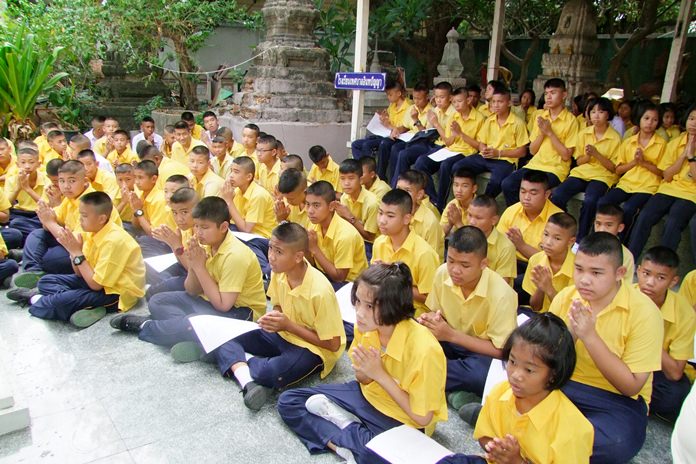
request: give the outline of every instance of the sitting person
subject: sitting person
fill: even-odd
[[[608,232],[618,238],[625,227],[623,223],[624,212],[622,208],[613,204],[605,204],[598,207],[594,221],[593,232]],[[624,280],[628,285],[632,284],[635,272],[635,260],[633,255],[627,247],[622,244],[623,260],[623,265],[626,269]]]
[[[105,158],[115,149],[114,144],[114,135],[117,130],[119,130],[120,126],[119,121],[112,117],[108,116],[105,119],[103,129],[103,134],[101,138],[92,143],[92,149],[95,153],[100,155]]]
[[[277,198],[274,202],[274,210],[276,218],[278,225],[284,221],[296,222],[307,229],[309,222],[306,205],[306,200],[307,180],[303,171],[293,168],[283,170],[280,176],[278,185],[278,189],[281,198]]]
[[[92,188],[97,191],[101,191],[108,194],[112,201],[116,198],[119,188],[115,175],[111,172],[102,170],[98,165],[95,153],[91,150],[84,150],[77,153],[74,159],[80,161],[85,167],[86,176]],[[130,163],[121,163],[124,164],[132,164]]]
[[[186,166],[189,161],[189,155],[195,147],[200,146],[207,148],[207,146],[197,138],[192,136],[191,129],[188,123],[184,120],[177,122],[174,126],[174,137],[176,141],[172,145],[170,158],[174,161]]]
[[[138,161],[137,154],[130,149],[130,139],[127,131],[119,129],[114,132],[112,137],[113,149],[106,157],[106,158],[114,168],[120,164],[131,164]]]
[[[333,161],[331,155],[327,153],[323,147],[317,145],[309,148],[309,157],[313,164],[308,175],[308,181],[311,183],[321,180],[325,180],[331,184],[335,190],[340,191],[339,187],[339,165]]]
[[[22,147],[17,152],[17,163],[19,167],[18,172],[6,175],[5,190],[8,200],[13,206],[10,210],[9,224],[11,229],[18,230],[21,234],[20,248],[24,243],[27,236],[34,230],[41,228],[41,223],[36,214],[37,205],[43,196],[46,188],[50,185],[50,181],[40,169],[39,155],[37,151],[28,147]]]
[[[377,222],[377,213],[379,202],[376,196],[363,187],[360,180],[362,173],[362,168],[359,162],[353,159],[347,159],[342,162],[339,168],[339,182],[343,193],[340,198],[340,202],[334,205],[336,213],[351,224],[357,231],[370,249],[368,252],[371,256],[371,247],[378,231]]]
[[[411,213],[411,227],[414,232],[425,240],[436,252],[440,261],[444,256],[444,233],[435,214],[422,203],[425,197],[426,176],[419,171],[412,170],[408,170],[399,176],[396,188],[406,191],[412,197],[413,209]]]
[[[129,164],[120,164],[115,170],[115,174],[119,189],[113,201],[113,205],[121,218],[124,228],[133,235],[135,231],[132,224],[133,218],[133,210],[130,204],[130,195],[135,192],[135,179],[133,166]]]
[[[188,159],[188,166],[191,173],[189,179],[192,187],[200,198],[204,198],[208,196],[220,196],[220,192],[225,180],[212,171],[210,161],[210,150],[205,146],[196,146],[189,152]]]
[[[139,142],[144,140],[144,141],[160,150],[162,149],[163,139],[160,135],[155,132],[155,122],[153,118],[149,116],[144,116],[140,122],[140,132],[132,138],[131,151],[136,152],[136,148]]]
[[[228,144],[225,138],[221,136],[215,136],[210,143],[211,163],[211,167],[214,173],[223,179],[228,177],[233,158],[231,154],[229,153]]]
[[[12,276],[18,272],[19,267],[17,263],[14,259],[8,259],[8,249],[1,235],[0,237],[0,288],[6,289],[10,288]]]
[[[258,183],[272,195],[276,195],[281,163],[278,158],[278,149],[277,140],[271,135],[265,135],[260,137],[257,143],[258,169]]]
[[[468,224],[468,209],[476,193],[477,188],[476,177],[473,173],[464,169],[458,169],[453,175],[452,189],[454,197],[445,207],[440,221],[440,225],[446,237],[460,228]]]
[[[377,167],[374,158],[370,157],[365,157],[360,159],[360,163],[362,168],[362,175],[360,178],[361,184],[370,192],[374,194],[379,201],[391,188],[388,183],[381,179],[376,172]]]

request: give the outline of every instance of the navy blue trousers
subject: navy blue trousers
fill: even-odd
[[[405,148],[398,153],[394,169],[394,173],[391,182],[392,188],[395,188],[398,181],[398,177],[410,168],[417,161],[419,157],[423,156],[437,148],[438,150],[443,147],[424,140],[420,140],[406,145]]]
[[[598,201],[598,207],[607,204],[612,204],[623,207],[624,213],[624,217],[623,222],[625,227],[620,236],[623,242],[629,236],[634,221],[639,211],[648,201],[652,195],[648,193],[628,193],[619,188],[613,187]],[[639,254],[633,254],[637,258]]]
[[[689,224],[690,234],[690,241],[692,250],[693,258],[693,262],[696,263],[696,216],[694,216],[690,222]]]
[[[467,169],[477,175],[490,171],[491,175],[485,190],[485,194],[495,198],[502,192],[502,181],[515,170],[515,165],[505,160],[493,159],[487,159],[479,154],[475,154],[466,157],[458,162],[453,166],[452,171],[455,172],[461,168]]]
[[[635,224],[630,234],[627,246],[634,256],[638,257],[646,244],[652,229],[662,218],[666,216],[664,228],[660,244],[676,251],[680,241],[682,233],[687,226],[690,219],[696,215],[696,203],[691,201],[659,193],[650,197],[643,207],[636,219]],[[691,245],[696,247],[696,243]]]
[[[136,237],[136,241],[139,245],[142,252],[143,258],[148,258],[167,254],[172,253],[171,247],[164,242],[158,240],[152,237],[145,235],[141,235]]]
[[[13,275],[18,272],[19,266],[15,260],[9,259],[5,259],[0,262],[0,283],[5,279]]]
[[[307,349],[290,343],[277,334],[258,329],[247,333],[225,343],[214,351],[221,375],[232,377],[231,365],[241,362],[247,362],[251,376],[258,384],[271,388],[281,389],[293,384],[323,369],[323,362],[321,358]],[[254,356],[247,361],[245,352]]]
[[[662,371],[655,371],[653,379],[653,388],[650,406],[650,412],[662,415],[668,418],[675,419],[679,414],[682,405],[691,388],[690,382],[684,374],[679,381],[668,380]]]
[[[647,406],[642,398],[635,400],[631,398],[601,389],[576,382],[570,381],[562,390],[594,427],[594,440],[592,457],[589,461],[593,464],[618,464],[627,462],[639,452],[645,442],[647,422]]]
[[[565,211],[567,211],[567,204],[577,193],[585,192],[585,197],[582,203],[578,224],[578,231],[576,235],[576,241],[579,243],[582,238],[589,233],[592,229],[596,213],[597,205],[600,198],[606,194],[609,189],[608,185],[600,181],[587,181],[574,177],[568,177],[565,181],[558,186],[552,193],[551,200],[554,204]]]
[[[25,271],[42,271],[48,274],[72,274],[73,270],[68,252],[58,243],[51,233],[43,229],[37,229],[30,233],[25,242],[23,253],[23,266]]]
[[[406,147],[406,142],[400,140],[396,140],[390,146],[386,143],[381,144],[379,150],[377,163],[378,165],[378,174],[381,179],[390,184],[391,182],[398,158],[398,153]],[[388,146],[389,148],[388,153],[386,150]]]
[[[148,321],[139,333],[140,339],[151,343],[166,346],[172,346],[178,342],[189,341],[198,341],[188,319],[192,316],[199,315],[212,315],[252,321],[253,313],[251,309],[234,307],[227,312],[221,312],[216,310],[211,303],[199,296],[192,296],[184,291],[172,291],[174,292],[158,293],[149,300],[148,305],[152,320]]]
[[[487,462],[485,459],[479,456],[459,454],[453,454],[455,455],[448,456],[440,460],[437,464],[486,464]]]
[[[38,290],[42,297],[34,304],[30,305],[29,312],[34,316],[45,319],[68,321],[74,312],[80,310],[104,306],[109,311],[116,311],[118,308],[119,294],[106,294],[104,290],[96,291],[90,289],[84,279],[76,275],[46,274],[38,282]]]
[[[447,342],[440,342],[447,359],[447,374],[445,390],[449,392],[454,391],[466,391],[482,396],[487,375],[492,361],[491,357],[472,352],[460,346]]]
[[[373,135],[369,135],[365,138],[356,140],[351,143],[351,152],[354,159],[358,160],[364,157],[368,156],[373,157],[377,151],[381,142],[382,142],[383,138],[378,136]]]
[[[27,236],[34,230],[41,229],[42,225],[36,214],[34,212],[12,209],[10,211],[10,227],[19,231],[22,235],[21,246],[23,246]]]
[[[11,227],[2,227],[0,230],[0,234],[2,237],[8,250],[14,249],[18,249],[23,247],[24,237],[20,231]]]
[[[184,271],[183,275],[169,277],[154,284],[151,284],[145,295],[146,300],[148,301],[155,295],[161,293],[179,291],[185,291],[186,272],[182,265],[181,267]]]
[[[387,430],[402,425],[400,422],[381,413],[366,400],[361,391],[357,380],[343,384],[331,384],[314,387],[288,390],[280,395],[277,406],[281,418],[299,438],[312,455],[328,452],[327,443],[331,442],[337,446],[349,449],[359,464],[388,463],[365,446],[375,436]],[[358,417],[361,422],[351,424],[342,430],[332,423],[307,411],[305,404],[308,398],[316,394],[323,394],[340,407]]]
[[[426,188],[426,192],[440,211],[446,206],[452,183],[453,167],[465,158],[463,155],[455,155],[441,162],[435,161],[429,158],[429,155],[439,150],[439,147],[429,151],[425,156],[419,157],[416,161],[414,168],[430,174]],[[438,190],[436,195],[433,181],[431,175],[438,171]]]
[[[529,169],[525,168],[521,168],[513,172],[502,181],[501,185],[507,207],[515,203],[519,202],[519,191],[523,176]],[[559,178],[555,174],[548,172],[544,172],[547,176],[549,187],[550,189],[554,188],[560,184]]]

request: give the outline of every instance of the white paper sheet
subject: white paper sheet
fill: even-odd
[[[427,156],[432,160],[436,162],[440,162],[457,155],[459,155],[459,153],[451,151],[446,148],[443,148]]]
[[[368,442],[366,446],[386,460],[393,464],[434,464],[447,456],[454,454],[454,453],[423,433],[406,425],[402,425],[391,429],[378,435]]]
[[[503,381],[507,380],[507,374],[502,361],[498,359],[494,359],[491,363],[486,380],[483,393],[482,404],[485,403],[486,398],[494,386]],[[522,313],[517,316],[517,322],[518,326],[527,321],[530,318]]]
[[[389,129],[382,124],[378,113],[375,113],[371,120],[369,122],[366,128],[369,132],[375,135],[383,137],[389,137],[391,133],[390,129]]]
[[[210,315],[198,315],[190,318],[189,320],[205,352],[209,353],[223,344],[232,339],[243,334],[259,328],[258,324],[254,322],[234,319],[220,316]]]
[[[351,301],[351,293],[353,285],[352,282],[346,284],[337,291],[336,294],[343,321],[353,324],[355,324],[356,320],[355,309]]]
[[[248,233],[236,231],[232,231],[232,234],[240,240],[246,242],[247,242],[255,238],[265,238],[261,236],[256,234]]]
[[[694,358],[689,361],[696,364],[696,336],[695,334],[694,341]]]
[[[404,133],[403,133],[397,138],[405,142],[409,142],[416,134],[416,132],[406,132]]]
[[[154,270],[158,272],[161,272],[167,269],[177,263],[177,258],[173,253],[169,253],[164,255],[156,256],[144,259],[144,262]]]

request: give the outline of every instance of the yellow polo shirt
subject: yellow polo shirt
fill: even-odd
[[[434,108],[428,102],[425,107],[421,110],[414,104],[411,105],[404,114],[404,118],[401,124],[403,127],[407,128],[409,132],[415,133],[419,131],[418,127],[415,124],[411,116],[411,112],[415,109],[418,113],[418,120],[421,123],[422,127],[426,127],[427,123],[427,113]]]
[[[363,228],[368,232],[377,234],[379,230],[377,224],[377,216],[379,205],[379,201],[375,195],[362,187],[360,193],[355,201],[347,194],[342,194],[339,202],[350,210],[352,215],[359,219],[363,224]]]
[[[442,227],[447,226],[449,223],[447,212],[452,205],[460,212],[462,219],[463,225],[468,225],[468,205],[465,209],[455,197],[454,199],[449,202],[444,209],[439,222]]]
[[[25,211],[36,211],[37,202],[19,186],[18,173],[6,177],[4,189],[5,196],[8,198],[16,191],[18,191],[13,208]],[[36,183],[33,187],[34,192],[40,197],[44,197],[44,190],[50,183],[50,182],[46,175],[42,171],[37,171]]]
[[[202,146],[207,147],[204,143],[199,140],[193,137],[190,144],[188,148],[183,147],[181,143],[177,141],[172,144],[172,147],[170,159],[180,163],[187,166],[188,165],[189,155],[196,146]]]
[[[455,113],[458,113],[451,104],[445,111],[437,107],[436,106],[433,110],[437,118],[439,124],[443,130],[447,131],[451,123]],[[435,144],[443,146],[445,145],[444,141],[440,138],[438,138],[435,143]],[[428,128],[431,128],[430,124],[428,124]]]
[[[660,309],[660,311],[664,324],[664,337],[662,343],[662,349],[666,351],[671,358],[680,361],[691,360],[694,356],[694,337],[696,333],[696,313],[685,297],[669,289],[666,298]],[[638,284],[635,284],[635,288],[639,290]]]
[[[4,191],[5,190],[0,190],[0,211],[9,211],[11,207],[11,205]]]
[[[477,139],[480,130],[486,118],[476,109],[470,108],[468,115],[465,117],[460,113],[455,111],[451,117],[449,123],[445,128],[445,133],[448,138],[452,136],[452,131],[451,124],[455,121],[459,126],[461,131],[471,138]],[[478,152],[478,147],[474,147],[463,141],[462,137],[456,137],[451,145],[447,145],[447,149],[465,156],[473,154]]]
[[[279,181],[281,161],[277,160],[269,171],[268,167],[264,163],[259,163],[258,171],[259,169],[258,183],[272,195],[274,195]]]
[[[80,232],[82,231],[80,223],[79,206],[80,199],[83,195],[96,191],[89,185],[78,198],[72,199],[64,197],[61,203],[54,208],[56,215],[57,222],[73,232]],[[121,226],[122,224],[121,218],[115,208],[113,207],[109,221]],[[0,210],[2,210],[1,205]]]
[[[228,177],[234,159],[232,155],[226,155],[221,163],[217,157],[211,157],[211,165],[213,170],[216,174],[224,179]]]
[[[216,174],[209,168],[199,181],[193,174],[189,174],[189,181],[192,187],[196,192],[199,199],[201,199],[210,196],[219,196],[220,191],[225,181],[225,180]]]
[[[437,208],[431,201],[428,195],[426,194],[421,201],[420,206],[423,206],[430,210],[435,216],[439,222],[441,216],[440,212]]]
[[[391,103],[387,108],[387,112],[390,124],[396,128],[402,126],[405,116],[408,114],[413,103],[410,99],[404,99],[401,104],[395,103]]]
[[[134,152],[129,148],[131,147],[127,146],[122,153],[119,153],[115,150],[111,151],[106,157],[109,162],[113,165],[126,164],[131,164],[139,161],[138,155]]]
[[[679,290],[679,294],[686,298],[688,302],[692,307],[696,307],[696,270],[693,270],[687,274],[682,281]]]
[[[653,135],[646,148],[641,147],[638,141],[639,133],[623,141],[619,149],[618,164],[626,164],[634,159],[637,148],[642,148],[645,159],[659,167],[662,163],[667,143],[663,138],[656,134]],[[616,187],[627,193],[646,193],[655,194],[663,177],[658,176],[642,166],[636,166],[622,175]]]
[[[339,165],[333,161],[329,155],[329,163],[324,171],[320,170],[316,164],[313,164],[308,175],[309,184],[322,180],[329,182],[334,188],[334,190],[339,191]]]
[[[390,185],[381,179],[377,178],[370,189],[367,190],[374,194],[380,202],[386,193],[392,190]]]
[[[220,292],[231,293],[239,293],[233,307],[247,307],[253,311],[255,320],[266,312],[266,303],[260,266],[254,252],[231,233],[227,233],[217,252],[206,259],[205,267],[218,286]],[[204,294],[200,294],[202,298],[209,300]]]
[[[40,154],[40,164],[44,171],[46,166],[51,160],[56,159],[63,159],[63,156],[51,147],[47,145],[47,148],[44,153],[42,158]]]
[[[122,222],[133,222],[133,214],[134,212],[129,202],[125,200],[126,205],[124,207],[121,211],[120,215]],[[124,201],[122,192],[121,192],[120,187],[113,201],[114,210]]]
[[[204,129],[201,125],[197,124],[195,124],[191,130],[191,135],[193,139],[200,140],[204,131]]]
[[[329,374],[345,350],[346,338],[340,311],[334,290],[327,278],[318,270],[305,261],[307,268],[302,283],[294,288],[290,287],[285,273],[272,273],[268,293],[272,306],[279,306],[284,314],[292,321],[302,326],[315,331],[320,340],[327,341],[339,336],[342,344],[337,351],[331,351],[312,344],[298,336],[286,331],[278,332],[281,337],[290,343],[307,349],[321,358],[323,362],[323,369],[320,375],[322,379]]]
[[[570,166],[570,160],[564,162],[561,156],[555,149],[549,137],[544,138],[537,152],[525,167],[529,169],[533,169],[554,174],[562,181],[567,177]],[[579,127],[576,118],[565,107],[558,116],[552,122],[549,110],[543,110],[536,115],[551,121],[551,127],[553,131],[562,143],[568,148],[576,148],[577,135]],[[540,132],[535,117],[533,120],[533,128],[530,135],[530,140],[534,140],[539,136]]]
[[[163,190],[156,187],[147,194],[143,193],[140,198],[143,202],[143,209],[144,215],[150,223],[151,227],[158,227],[162,225],[167,225],[170,229],[175,230],[177,227],[173,217],[165,199]]]
[[[84,241],[83,252],[87,261],[92,267],[94,271],[94,281],[103,287],[106,294],[119,294],[119,310],[126,311],[135,305],[138,299],[145,295],[145,267],[140,247],[136,241],[119,225],[110,220],[99,232],[82,232]]]
[[[4,258],[3,259],[7,256],[8,252],[8,250],[5,242],[1,235],[0,236],[0,257]]]
[[[302,209],[298,206],[293,205],[289,205],[289,210],[288,221],[296,223],[302,225],[306,229],[308,229],[310,222],[308,218],[306,208],[303,207]]]
[[[431,435],[437,422],[446,421],[448,416],[445,394],[446,370],[446,358],[439,343],[428,329],[412,319],[407,319],[397,323],[386,347],[382,347],[377,330],[362,333],[356,325],[354,333],[355,337],[350,354],[351,360],[355,347],[374,348],[381,353],[382,364],[386,372],[408,396],[409,405],[413,413],[424,416],[433,411],[433,418],[425,428],[426,434]],[[409,426],[419,429],[424,428],[412,420],[408,415],[383,388],[378,382],[373,381],[367,384],[360,384],[361,393],[371,405],[383,414]]]
[[[670,141],[671,141],[677,138],[682,134],[681,130],[677,124],[675,124],[669,128],[665,129],[663,128],[668,136]]]
[[[652,301],[638,290],[622,282],[618,291],[611,303],[596,315],[595,329],[597,333],[611,351],[634,373],[650,373],[644,386],[637,395],[632,396],[635,400],[641,395],[646,403],[650,402],[652,390],[652,372],[661,370],[661,357],[663,338],[663,322],[658,309]],[[621,394],[604,376],[598,369],[584,344],[580,339],[575,342],[577,361],[571,380],[615,393]],[[583,300],[574,285],[566,288],[559,293],[551,304],[549,311],[562,318],[569,325],[569,310],[574,299]]]
[[[164,157],[158,167],[158,173],[157,186],[163,189],[168,178],[174,175],[182,175],[188,178],[191,174],[188,166],[168,158]]]
[[[97,191],[105,192],[113,201],[115,199],[120,189],[116,178],[114,174],[106,171],[104,171],[98,168],[96,176],[94,181],[90,182],[91,186]]]
[[[267,191],[253,181],[243,194],[239,188],[235,188],[235,194],[233,202],[245,221],[251,222],[255,224],[251,232],[262,236],[266,238],[270,238],[271,233],[276,224],[273,199]]]
[[[391,238],[386,235],[381,235],[375,240],[373,248],[372,261],[381,261],[387,264],[398,262],[403,262],[410,267],[413,280],[413,284],[421,294],[427,294],[431,291],[435,272],[441,261],[434,250],[422,237],[411,231],[400,248],[394,250]],[[428,311],[426,304],[413,301],[417,316]]]
[[[317,235],[318,246],[327,259],[334,264],[337,269],[349,269],[346,279],[346,281],[354,281],[362,271],[367,268],[367,262],[364,243],[362,238],[358,231],[349,223],[338,215],[334,213],[325,236],[323,233],[321,225],[317,224],[309,224],[307,230],[314,230]],[[317,268],[324,271],[318,261],[316,263]]]
[[[674,176],[670,182],[662,180],[656,192],[666,195],[695,202],[696,202],[696,179],[692,178],[690,174],[690,163],[686,159],[682,164],[681,168]],[[667,146],[661,162],[658,166],[663,171],[673,165],[679,157],[684,152],[689,134],[685,133],[671,141]]]
[[[574,265],[574,260],[575,256],[571,249],[569,249],[565,259],[559,271],[552,275],[552,286],[558,292],[567,287],[573,283]],[[529,295],[533,295],[536,291],[537,287],[532,280],[532,271],[535,266],[541,266],[551,270],[550,260],[544,251],[540,251],[532,256],[529,260],[528,266],[523,278],[522,287]],[[547,312],[552,302],[545,293],[542,308],[539,313]]]
[[[516,254],[516,249],[513,243],[508,239],[506,235],[494,228],[491,233],[487,238],[487,253],[488,267],[497,273],[502,277],[506,279],[510,278],[514,279],[517,275]]]
[[[525,146],[529,143],[529,138],[525,122],[521,119],[510,113],[501,127],[498,122],[498,117],[495,113],[486,118],[478,134],[477,140],[489,146],[499,150],[509,150]],[[517,165],[518,159],[514,158],[502,157],[500,159],[511,163]]]
[[[623,258],[622,266],[626,268],[626,272],[624,280],[629,285],[633,283],[633,279],[635,271],[635,267],[634,256],[627,247],[622,244]]]
[[[96,153],[101,155],[102,156],[106,157],[108,153],[107,150],[107,136],[102,136],[101,138],[97,139],[94,143],[92,147],[92,150]],[[45,162],[45,156],[43,159]]]
[[[594,146],[600,154],[607,158],[615,164],[618,162],[618,151],[621,144],[621,139],[620,135],[613,127],[609,126],[601,139],[597,140],[593,125],[581,129],[578,135],[578,139],[577,148],[574,153],[575,160],[585,155],[585,148],[588,144]],[[619,176],[613,172],[608,170],[594,157],[590,157],[589,161],[572,169],[569,176],[588,181],[596,180],[604,183],[611,187],[617,182]]]
[[[522,234],[524,241],[531,246],[538,248],[542,237],[545,226],[550,216],[563,211],[548,200],[547,200],[540,214],[531,222],[524,210],[522,204],[518,202],[507,208],[503,213],[497,227],[500,232],[504,234],[513,227],[517,227]],[[523,261],[529,261],[522,254],[518,252],[517,259]]]
[[[426,207],[421,204],[413,215],[410,225],[411,230],[424,239],[436,252],[438,257],[438,262],[444,260],[444,233],[440,225],[437,217]]]
[[[496,348],[502,349],[511,332],[517,327],[517,311],[518,301],[517,294],[503,278],[488,268],[484,269],[475,289],[468,297],[464,297],[460,287],[454,284],[447,270],[447,264],[443,264],[436,271],[431,292],[427,296],[426,304],[431,312],[441,311],[450,326],[458,331],[477,338],[491,341]]]
[[[562,464],[588,463],[592,452],[594,437],[594,429],[592,425],[569,399],[559,390],[553,390],[538,404],[525,414],[520,414],[516,406],[516,398],[507,379],[494,387],[488,395],[478,418],[473,437],[478,440],[484,437],[501,438],[509,434],[515,437],[519,444],[521,457],[528,462]]]
[[[0,187],[4,187],[6,184],[8,179],[12,176],[17,176],[19,171],[14,157],[12,157],[8,165],[5,167],[0,166],[0,177],[3,177],[0,180]]]

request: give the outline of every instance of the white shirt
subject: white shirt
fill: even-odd
[[[95,153],[94,153],[99,169],[112,173],[113,173],[113,168],[110,162],[103,156],[99,154]]]
[[[132,151],[137,152],[136,148],[139,142],[146,139],[142,131],[132,138]],[[153,135],[154,144],[159,151],[163,143],[163,138],[155,132]]]
[[[86,137],[90,140],[91,147],[93,147],[97,139],[94,135],[93,133],[93,129],[92,129],[87,132],[83,134]]]

